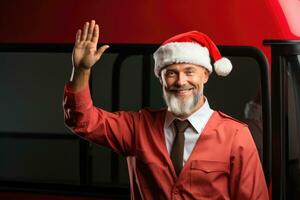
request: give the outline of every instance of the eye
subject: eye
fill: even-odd
[[[166,71],[165,76],[168,77],[173,77],[177,74],[173,71],[171,70],[167,70],[169,71]]]
[[[194,74],[194,71],[192,70],[188,70],[184,73],[187,73],[185,74],[189,76]]]

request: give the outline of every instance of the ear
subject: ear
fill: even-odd
[[[205,85],[208,81],[210,74],[208,70],[204,70],[204,75],[203,82]]]

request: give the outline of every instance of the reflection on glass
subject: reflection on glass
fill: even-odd
[[[247,103],[245,107],[244,113],[245,115],[245,121],[247,124],[252,135],[254,141],[256,145],[261,161],[263,161],[263,124],[262,117],[261,90],[259,89],[255,98]]]

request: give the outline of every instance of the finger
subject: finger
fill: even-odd
[[[79,29],[76,34],[76,43],[79,43],[80,42],[81,34],[81,30]]]
[[[96,24],[94,29],[93,32],[92,41],[93,43],[97,43],[98,42],[99,34],[99,28],[98,24]]]
[[[81,41],[85,41],[87,37],[88,28],[89,26],[89,22],[86,22],[84,26],[82,35],[81,40]]]
[[[99,59],[100,58],[104,52],[105,50],[109,48],[109,45],[106,45],[102,46],[97,50],[96,55]]]
[[[92,38],[95,25],[95,20],[92,20],[89,27],[87,36],[87,40],[90,41],[91,41]]]

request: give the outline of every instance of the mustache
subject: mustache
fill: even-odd
[[[180,91],[185,90],[189,90],[194,88],[194,87],[186,85],[180,86],[175,86],[177,85],[173,86],[168,87],[170,88],[165,87],[166,90],[172,92]]]

